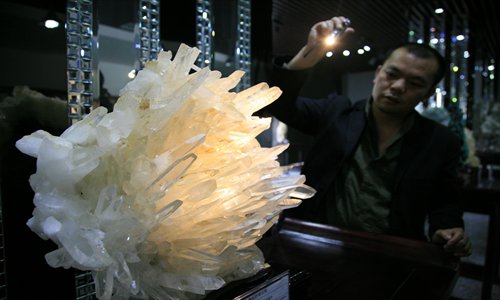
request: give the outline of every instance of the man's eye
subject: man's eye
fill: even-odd
[[[396,73],[392,71],[386,71],[386,73],[387,77],[392,78],[396,77]]]
[[[420,88],[424,86],[421,82],[418,82],[410,81],[410,85],[416,88]]]

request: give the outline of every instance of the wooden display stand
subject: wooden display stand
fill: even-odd
[[[267,260],[270,265],[305,271],[311,274],[307,284],[303,284],[299,287],[291,285],[290,299],[442,299],[449,299],[459,274],[459,260],[443,251],[440,247],[430,243],[391,236],[362,232],[343,230],[335,227],[286,218],[281,220],[272,234],[258,242]]]

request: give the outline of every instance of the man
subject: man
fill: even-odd
[[[432,242],[443,244],[444,250],[459,257],[471,255],[471,244],[463,229],[462,212],[456,203],[457,179],[456,169],[460,152],[459,139],[446,128],[419,115],[413,107],[433,94],[437,83],[442,79],[445,71],[444,59],[433,49],[425,45],[410,44],[397,48],[375,72],[374,85],[370,99],[353,104],[345,96],[331,95],[324,99],[312,99],[297,97],[305,77],[305,70],[312,67],[322,59],[328,48],[323,41],[335,31],[350,34],[354,30],[346,26],[348,20],[343,17],[335,17],[327,21],[317,23],[311,28],[307,43],[292,60],[280,67],[275,65],[272,84],[281,87],[284,92],[279,99],[265,109],[285,123],[303,132],[314,136],[315,142],[306,160],[302,171],[306,176],[306,183],[318,190],[316,196],[303,202],[299,207],[286,211],[290,215],[316,222],[364,231],[379,232],[417,239],[425,239],[424,227],[427,218],[429,223],[429,237]]]

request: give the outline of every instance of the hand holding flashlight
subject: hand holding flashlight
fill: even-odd
[[[331,46],[335,44],[336,38],[344,33],[349,27],[351,22],[348,18],[340,17],[336,17],[326,21],[318,23],[313,27],[313,31],[310,36],[311,36],[315,39],[324,34],[325,31],[330,31],[327,37],[322,40],[323,45],[319,46]],[[318,46],[318,42],[313,40],[313,44],[309,50],[302,56],[305,57]]]
[[[341,35],[348,32],[351,33],[355,31],[350,26],[350,19],[340,16],[323,21],[319,22],[312,26],[309,32],[306,45],[304,45],[294,57],[287,63],[283,64],[283,67],[292,70],[300,70],[310,68],[317,64],[324,56],[327,50],[331,49]]]
[[[335,42],[336,37],[342,34],[350,25],[350,19],[348,19],[346,18],[343,22],[343,27],[340,29],[334,29],[334,30],[324,41],[324,43],[328,46],[332,46]]]

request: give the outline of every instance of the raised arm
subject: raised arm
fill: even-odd
[[[326,52],[332,50],[341,45],[344,37],[355,32],[352,28],[348,26],[350,22],[346,17],[335,17],[315,24],[311,28],[308,35],[307,42],[291,60],[285,63],[275,61],[271,78],[271,85],[280,87],[283,92],[279,99],[264,109],[269,113],[288,125],[307,134],[313,134],[324,125],[322,117],[326,115],[326,109],[325,105],[329,105],[330,99],[322,99],[322,101],[318,101],[302,97],[298,97],[303,84],[305,82],[307,75],[306,69],[310,69],[325,57]],[[329,42],[335,34],[334,43]]]

